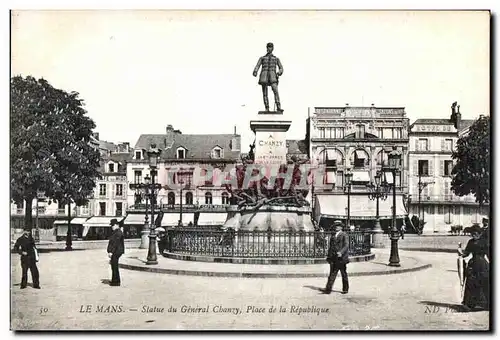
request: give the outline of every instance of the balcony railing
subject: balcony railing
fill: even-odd
[[[421,196],[421,202],[451,202],[455,203],[459,202],[470,203],[476,203],[475,197],[473,196],[462,196],[462,197],[450,194],[446,195],[426,195],[422,193]],[[412,197],[411,203],[413,204],[417,204],[419,200],[419,196],[417,191],[417,193],[411,193]]]
[[[164,245],[167,252],[173,253],[227,257],[266,258],[326,258],[328,251],[328,242],[332,233],[327,232],[275,231],[271,232],[265,231],[218,231],[173,229],[168,231],[166,236],[161,241]],[[365,255],[370,253],[370,233],[360,231],[348,232],[349,238],[349,256]]]

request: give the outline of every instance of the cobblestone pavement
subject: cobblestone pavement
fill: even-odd
[[[381,276],[352,277],[350,281],[350,293],[345,295],[335,292],[330,295],[320,295],[317,289],[325,286],[324,278],[284,279],[265,279],[198,277],[172,275],[122,270],[122,287],[111,287],[101,282],[110,278],[110,267],[104,250],[86,250],[70,252],[54,252],[41,255],[40,269],[42,290],[19,289],[20,275],[19,256],[12,255],[12,292],[11,327],[17,330],[89,329],[110,330],[126,329],[130,330],[167,329],[175,330],[200,329],[259,329],[290,330],[294,329],[407,330],[464,330],[468,329],[485,330],[489,328],[489,312],[483,311],[464,313],[455,311],[459,298],[455,256],[451,254],[401,251],[401,256],[420,257],[427,263],[432,263],[433,267],[419,272]],[[340,276],[333,289],[341,289]],[[275,307],[276,311],[270,311],[269,307]]]

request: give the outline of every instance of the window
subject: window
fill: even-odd
[[[366,163],[367,163],[366,155],[363,150],[355,150],[354,155],[354,168],[364,168]]]
[[[142,151],[135,151],[135,159],[142,159]]]
[[[104,202],[99,202],[99,215],[102,216],[106,216],[106,203]]]
[[[402,129],[400,128],[394,128],[392,131],[392,136],[394,139],[398,139],[402,138]]]
[[[169,192],[167,198],[168,204],[170,205],[174,205],[175,203],[175,193],[171,192]]]
[[[205,204],[212,204],[212,194],[209,192],[208,191],[205,195]]]
[[[444,208],[444,219],[445,223],[449,224],[452,223],[452,207],[448,205],[445,205]]]
[[[223,158],[223,153],[221,148],[220,148],[217,147],[212,150],[212,158],[218,159]]]
[[[191,192],[186,192],[185,197],[185,203],[191,205],[193,204],[193,193]]]
[[[336,181],[336,183],[335,183],[337,187],[343,187],[343,172],[341,171],[337,171],[336,176],[337,176]]]
[[[188,186],[192,184],[193,182],[193,172],[187,172],[183,171],[185,172],[177,172],[175,178],[174,183],[181,184],[185,184],[183,185]]]
[[[388,139],[390,139],[392,136],[392,132],[393,134],[392,128],[383,128],[383,138]]]
[[[122,216],[123,210],[122,211],[123,203],[121,202],[117,202],[115,203],[116,205],[116,211],[115,216]]]
[[[319,138],[325,138],[325,128],[318,128],[319,132]]]
[[[99,195],[102,196],[106,196],[106,184],[100,184],[99,187]]]
[[[447,176],[451,176],[453,168],[453,161],[451,160],[445,160],[444,163],[444,175]]]
[[[359,139],[365,138],[365,125],[357,125],[356,136],[356,138],[361,138]]]
[[[109,171],[110,172],[115,172],[115,164],[112,163],[108,165]]]
[[[388,153],[383,150],[382,150],[377,154],[377,158],[376,161],[378,166],[388,165]]]
[[[88,215],[89,213],[89,204],[88,202],[84,204],[80,207],[80,213],[83,215]]]
[[[344,128],[340,127],[336,128],[335,129],[335,138],[342,139],[340,138],[344,138]]]
[[[178,148],[177,151],[177,158],[180,159],[185,159],[186,153],[185,154],[185,149],[181,148]]]
[[[451,139],[445,139],[443,145],[443,151],[452,151],[453,147],[453,140]]]
[[[376,128],[377,132],[377,136],[380,138],[383,138],[384,134],[383,133],[383,128]]]
[[[428,176],[429,174],[429,167],[428,160],[418,160],[418,175],[424,176]]]
[[[444,206],[443,205],[439,205],[437,206],[438,210],[437,208],[438,212],[436,213],[440,214],[443,214],[443,210]]]
[[[428,151],[428,139],[419,139],[418,142],[418,150],[421,151]]]
[[[123,194],[123,185],[121,184],[116,184],[116,196],[122,196]]]
[[[230,204],[229,196],[228,193],[224,192],[223,194],[222,192],[222,203],[223,205],[227,205]]]
[[[134,173],[134,183],[138,184],[139,183],[142,181],[142,171],[140,170],[135,170]]]

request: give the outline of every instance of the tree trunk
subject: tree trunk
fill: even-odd
[[[31,229],[33,225],[32,211],[33,199],[34,198],[26,198],[25,203],[25,212],[24,227],[30,228]]]
[[[68,205],[68,224],[66,240],[66,250],[72,250],[72,238],[71,219],[71,202],[69,202]]]

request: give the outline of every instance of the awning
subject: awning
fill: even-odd
[[[330,160],[335,160],[337,159],[336,150],[332,149],[328,149],[326,150],[327,154],[327,159]]]
[[[110,224],[111,219],[116,218],[120,223],[123,219],[123,217],[103,216],[94,216],[89,219],[84,223],[84,227],[88,226],[93,227],[111,227]]]
[[[370,175],[368,171],[353,171],[352,174],[352,181],[359,182],[370,182]]]
[[[88,220],[88,217],[77,217],[71,220],[71,224],[82,224]]]
[[[161,226],[166,227],[171,226],[169,227],[173,227],[177,226],[180,218],[180,213],[165,213],[161,222]],[[194,213],[183,213],[182,216],[182,222],[185,227],[190,222],[194,223]]]
[[[197,226],[201,226],[223,225],[226,222],[227,218],[227,213],[201,213],[198,219]]]
[[[144,225],[145,223],[145,214],[128,214],[125,219],[123,224],[126,225]],[[150,216],[149,218],[148,216],[148,224],[149,222]]]
[[[364,151],[360,150],[356,150],[355,152],[358,159],[365,159],[366,157],[366,155]]]
[[[346,219],[347,215],[347,195],[318,195],[316,198],[316,205],[319,209],[319,214],[321,217],[330,218]],[[350,200],[350,219],[364,219],[366,220],[375,219],[376,213],[376,200],[371,200],[365,195],[351,195]],[[392,218],[392,195],[385,200],[379,200],[379,217],[382,219],[388,219]],[[396,218],[403,218],[406,214],[401,195],[396,195]]]

